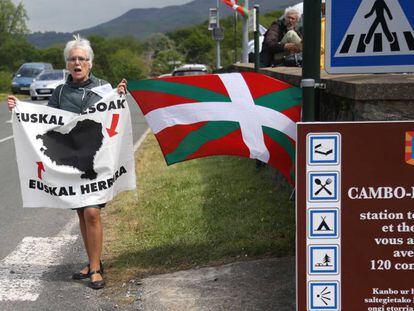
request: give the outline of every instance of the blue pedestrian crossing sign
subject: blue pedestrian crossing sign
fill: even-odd
[[[326,0],[326,27],[325,58],[326,72],[331,73],[375,73],[398,72],[414,72],[414,0]]]

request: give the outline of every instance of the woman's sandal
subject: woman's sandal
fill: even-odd
[[[90,266],[88,263],[87,268],[88,266],[88,271],[87,273],[77,272],[72,275],[72,279],[77,280],[82,280],[88,278],[89,278],[90,274]]]
[[[90,264],[87,265],[88,269],[88,273],[84,273],[80,272],[75,273],[72,275],[72,279],[77,280],[82,280],[90,277]],[[102,273],[103,275],[104,271],[104,268],[102,263],[100,260],[100,270]]]
[[[103,278],[102,280],[96,281],[92,281],[89,283],[89,287],[93,289],[100,289],[104,288],[105,284],[105,282]],[[90,276],[91,276],[95,274],[101,274],[102,277],[103,272],[100,270],[93,270],[89,272]]]

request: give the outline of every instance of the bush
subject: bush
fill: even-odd
[[[7,93],[11,91],[11,90],[12,73],[11,72],[2,70],[1,72],[0,70],[0,92],[3,92]]]
[[[148,68],[138,54],[130,50],[126,49],[120,49],[116,51],[116,52],[109,56],[110,63],[112,67],[113,79],[112,83],[115,85],[123,78],[136,80],[146,78],[148,74]]]

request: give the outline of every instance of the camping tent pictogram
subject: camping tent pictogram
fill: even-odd
[[[332,230],[328,225],[325,220],[327,218],[325,217],[320,217],[322,218],[322,222],[321,222],[316,230],[317,231],[332,231]]]

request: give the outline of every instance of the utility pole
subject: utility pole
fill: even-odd
[[[241,62],[244,63],[248,63],[248,18],[246,17],[243,18],[242,31],[242,57]],[[248,10],[249,7],[248,0],[245,0],[244,5],[247,10]]]
[[[302,117],[303,121],[308,122],[315,121],[315,88],[320,87],[320,56],[321,34],[321,0],[304,0],[304,11],[303,15],[304,21],[303,59],[302,78],[301,86],[303,91],[303,110]]]

